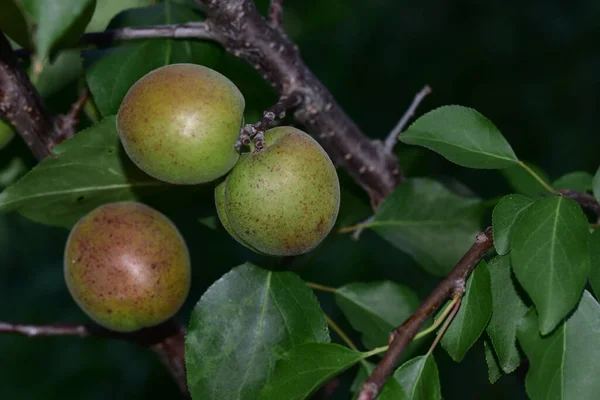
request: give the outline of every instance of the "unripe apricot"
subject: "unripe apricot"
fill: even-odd
[[[227,173],[235,164],[240,154],[234,148],[241,127],[245,102],[241,93],[231,81],[216,71],[203,66],[191,64],[172,64],[157,69],[140,78],[129,90],[122,102],[117,115],[117,130],[126,152],[136,165],[148,174],[162,181],[178,184],[196,184],[211,181]]]
[[[326,237],[335,223],[339,209],[340,195],[339,181],[334,166],[326,153],[318,143],[307,134],[293,127],[279,127],[266,131],[265,136],[266,148],[261,151],[242,154],[238,162],[222,184],[217,187],[215,195],[219,216],[223,224],[236,240],[248,247],[262,253],[280,256],[298,255],[312,250]]]
[[[67,286],[73,298],[86,314],[100,325],[112,330],[126,332],[133,331],[159,324],[174,315],[184,303],[190,287],[191,277],[189,252],[184,240],[177,229],[169,219],[157,211],[143,204],[134,202],[121,202],[107,204],[95,209],[79,221],[71,232],[66,245],[64,257],[64,273]]]

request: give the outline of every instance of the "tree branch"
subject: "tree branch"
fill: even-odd
[[[264,133],[272,122],[277,118],[281,119],[285,117],[286,112],[301,104],[303,96],[298,92],[294,92],[287,96],[280,98],[278,102],[264,111],[263,116],[256,124],[247,124],[242,128],[239,139],[235,146],[238,150],[243,145],[249,145],[251,139],[254,139],[257,151],[264,147]]]
[[[290,41],[278,24],[281,1],[274,0],[271,6],[271,25],[259,14],[252,0],[230,0],[226,2],[215,0],[196,0],[203,8],[207,15],[206,21],[175,25],[122,28],[98,33],[88,33],[82,36],[79,44],[104,44],[112,41],[159,38],[212,40],[221,44],[227,51],[245,60],[262,74],[263,78],[276,89],[280,97],[288,97],[296,92],[302,94],[303,100],[295,112],[295,118],[321,143],[336,165],[344,168],[369,195],[374,208],[404,179],[395,156],[378,140],[370,140],[343,111],[323,84],[317,79],[300,58],[297,46]]]
[[[6,119],[20,134],[36,158],[40,160],[51,155],[52,142],[51,138],[54,127],[52,118],[47,111],[39,94],[24,71],[19,67],[17,58],[4,34],[0,30],[0,115]]]
[[[411,104],[404,114],[400,120],[388,135],[385,141],[385,149],[391,152],[396,144],[399,136],[408,122],[415,114],[417,108],[426,96],[432,92],[431,88],[426,84],[415,96]]]
[[[378,205],[395,187],[403,178],[395,156],[386,150],[381,142],[370,140],[343,111],[323,84],[318,80],[301,59],[297,48],[281,30],[274,28],[258,13],[253,2],[249,0],[231,0],[226,2],[214,0],[197,0],[207,14],[206,23],[211,31],[217,35],[225,49],[246,61],[260,72],[265,80],[275,88],[281,97],[288,96],[295,92],[303,93],[303,101],[295,111],[295,117],[322,145],[336,164],[346,170],[369,194],[373,206]]]
[[[110,44],[116,41],[163,38],[174,39],[195,39],[210,40],[220,42],[220,38],[215,32],[211,32],[207,24],[203,22],[192,22],[182,24],[133,27],[128,27],[100,32],[84,33],[79,41],[79,44],[88,44],[101,45]]]
[[[30,338],[39,337],[69,336],[85,338],[89,337],[117,339],[124,340],[152,349],[159,357],[161,361],[170,372],[183,394],[189,397],[184,360],[184,329],[172,319],[157,326],[130,333],[122,333],[108,330],[96,325],[31,325],[0,322],[0,334],[19,334]]]
[[[389,348],[362,387],[357,400],[371,400],[376,398],[388,378],[396,366],[403,352],[425,322],[444,301],[450,297],[463,294],[466,286],[466,281],[480,261],[493,246],[493,239],[492,228],[488,227],[485,231],[477,235],[476,241],[446,277],[429,295],[414,313],[401,325],[391,333]]]

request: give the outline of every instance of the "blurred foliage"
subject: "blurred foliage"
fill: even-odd
[[[304,59],[349,114],[372,137],[383,137],[401,116],[416,92],[426,83],[434,89],[417,113],[450,103],[473,107],[494,122],[517,153],[541,167],[553,180],[573,170],[596,171],[600,144],[595,117],[598,103],[600,56],[596,45],[600,30],[597,20],[600,3],[595,1],[564,2],[535,0],[525,3],[514,0],[505,2],[374,0],[285,0],[285,27],[299,46]],[[306,280],[337,287],[351,282],[391,280],[410,287],[422,299],[438,281],[424,272],[413,261],[372,232],[365,231],[358,242],[334,233],[313,253],[290,260],[259,257],[236,243],[219,225],[214,229],[198,221],[215,215],[212,187],[208,184],[193,191],[174,191],[143,200],[168,215],[177,224],[189,245],[194,267],[194,281],[189,300],[179,316],[183,323],[206,288],[231,268],[248,261],[269,269],[290,269]],[[123,342],[96,339],[46,338],[31,339],[3,334],[0,338],[0,397],[7,399],[176,399],[181,397],[170,376],[151,352]],[[28,323],[79,323],[88,321],[69,296],[62,277],[62,253],[68,230],[38,225],[16,214],[0,214],[0,320]],[[453,362],[440,347],[435,352],[444,398],[479,399],[525,398],[523,370],[501,378],[494,386],[488,383],[483,342],[480,338],[459,365]],[[509,184],[499,172],[461,168],[430,151],[399,145],[400,162],[412,176],[455,177],[483,199],[509,192]],[[65,113],[81,90],[81,64],[68,52],[60,54],[36,79],[53,113]],[[273,102],[275,95],[254,69],[228,53],[219,58],[216,68],[235,82],[247,99],[246,121],[256,121],[262,110]],[[371,214],[365,194],[340,170],[344,190],[338,227],[355,224]],[[0,151],[0,169],[13,165],[14,174],[2,174],[2,188],[36,163],[19,138]],[[100,0],[91,24],[101,30],[116,12],[128,6],[150,3],[142,0]],[[330,294],[317,293],[323,308],[359,344],[361,335],[353,331]],[[340,376],[341,387],[330,399],[346,399],[357,367]],[[258,1],[261,10],[266,10],[268,1]],[[67,68],[54,70],[62,62]],[[320,391],[314,398],[324,398]]]

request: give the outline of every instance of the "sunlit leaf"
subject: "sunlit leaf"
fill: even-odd
[[[267,381],[272,376],[278,357],[295,347],[310,342],[329,342],[329,336],[326,321],[315,296],[302,280],[290,272],[271,272],[248,264],[233,269],[216,282],[205,292],[193,311],[186,339],[186,363],[189,389],[193,398],[206,400],[255,399]],[[355,357],[361,358],[361,354],[348,350]]]

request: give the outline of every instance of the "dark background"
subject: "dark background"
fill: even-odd
[[[599,163],[600,136],[597,131],[600,58],[600,1],[515,1],[492,2],[458,1],[340,0],[285,0],[285,25],[291,37],[299,46],[304,59],[347,112],[370,137],[383,137],[394,126],[418,90],[428,83],[434,90],[419,109],[419,114],[441,105],[458,104],[473,107],[495,122],[521,159],[540,165],[552,179],[577,169],[594,173]],[[152,352],[123,342],[96,339],[46,338],[30,339],[6,335],[0,337],[0,397],[6,399],[175,399],[181,396]],[[67,293],[62,276],[62,252],[68,231],[40,226],[14,214],[0,214],[0,320],[31,323],[88,322]],[[368,231],[358,244],[334,234],[311,256],[297,259],[291,267],[306,279],[333,286],[359,280],[366,281],[390,279],[409,285],[423,297],[436,281],[422,272],[412,261]],[[191,308],[206,288],[230,268],[249,259],[263,267],[280,268],[279,260],[258,258],[239,246],[220,229],[216,234],[197,220],[214,214],[211,187],[203,187],[190,196],[171,196],[147,200],[176,221],[191,248],[194,270],[193,290],[179,320],[185,323]],[[440,347],[435,351],[445,399],[526,399],[523,382],[524,370],[502,378],[494,385],[489,385],[481,340],[460,364],[454,364]],[[453,176],[485,199],[508,193],[510,187],[498,171],[469,170],[450,164],[434,153],[398,146],[401,162],[412,175]],[[224,53],[216,67],[228,75],[243,91],[248,105],[246,120],[251,122],[276,96],[251,67]],[[338,226],[350,225],[369,215],[368,199],[341,174],[346,185]],[[52,97],[51,108],[64,113],[77,94],[77,79]],[[19,138],[0,154],[0,164],[19,154],[27,165],[34,164]],[[349,326],[328,295],[319,295],[325,310],[349,332]],[[342,387],[337,391],[335,399],[350,398],[346,390],[356,371],[352,370],[342,377]],[[260,10],[266,10],[266,1],[259,1]]]

